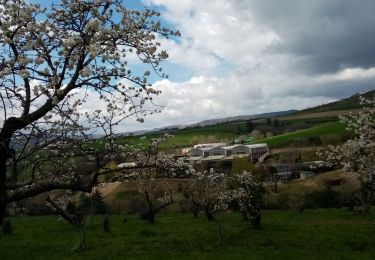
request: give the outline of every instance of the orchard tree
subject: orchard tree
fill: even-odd
[[[354,134],[354,138],[347,141],[344,144],[336,146],[330,146],[328,151],[319,153],[322,157],[327,159],[329,163],[336,165],[341,164],[343,165],[345,171],[357,173],[361,184],[361,190],[359,198],[360,203],[365,207],[365,211],[369,211],[370,205],[374,198],[375,184],[375,135],[375,97],[369,98],[360,97],[360,102],[364,107],[362,112],[341,117],[341,121],[347,125],[347,130]]]
[[[242,214],[245,220],[247,220],[252,224],[254,228],[259,229],[261,228],[261,209],[262,197],[264,192],[264,188],[261,184],[252,173],[247,171],[244,171],[241,173],[234,174],[234,183],[237,187],[233,189],[233,197],[238,203]]]
[[[146,147],[137,152],[133,148],[133,154],[130,160],[134,162],[139,166],[139,169],[132,170],[129,175],[125,176],[135,182],[139,193],[144,194],[147,207],[141,214],[151,224],[155,224],[155,216],[163,209],[174,203],[173,192],[173,187],[171,187],[170,182],[164,182],[161,180],[156,180],[163,178],[172,178],[176,176],[176,174],[183,175],[189,175],[195,171],[191,164],[185,162],[181,159],[175,160],[172,155],[159,152],[159,145],[171,136],[166,133],[163,137],[152,139],[150,144]],[[153,167],[148,167],[148,165],[153,165]]]
[[[113,141],[115,126],[126,118],[133,117],[142,123],[146,114],[155,112],[150,105],[153,96],[160,93],[149,85],[148,80],[151,72],[165,77],[161,71],[160,62],[168,57],[167,53],[161,49],[156,37],[176,37],[179,33],[161,26],[158,13],[152,10],[137,11],[127,9],[121,0],[63,0],[54,2],[46,9],[25,0],[6,1],[0,0],[0,225],[3,221],[8,204],[56,189],[63,189],[90,192],[97,183],[98,176],[106,173],[105,166],[107,162],[122,153],[123,147],[117,147]],[[101,152],[94,141],[92,133],[99,128],[104,130],[105,153]],[[152,71],[133,72],[130,63],[136,59]],[[105,104],[104,108],[88,109],[100,101]],[[88,168],[85,175],[84,168]]]
[[[194,204],[195,205],[203,210],[206,216],[208,221],[213,221],[217,224],[218,230],[218,238],[219,242],[222,242],[223,236],[223,228],[221,219],[224,212],[228,211],[229,205],[235,198],[236,193],[232,192],[229,188],[228,180],[229,180],[228,176],[222,173],[216,172],[212,167],[209,171],[205,171],[202,173],[198,172],[193,174],[195,178],[190,188],[191,192],[191,196]]]
[[[228,178],[225,174],[216,172],[212,167],[209,171],[197,172],[193,174],[194,177],[192,185],[190,187],[191,195],[194,205],[195,205],[204,211],[204,213],[208,221],[215,221],[215,215],[219,214],[228,209],[228,204],[232,199],[231,194],[229,191],[228,182]]]

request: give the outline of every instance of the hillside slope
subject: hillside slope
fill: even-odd
[[[296,114],[305,113],[312,113],[325,112],[343,110],[361,109],[362,107],[360,103],[359,97],[362,96],[368,98],[373,97],[375,94],[375,90],[374,90],[361,94],[356,94],[350,97],[340,100],[333,102],[310,108],[305,109],[298,112],[296,112]]]
[[[346,127],[343,123],[337,121],[335,122],[325,123],[320,125],[305,129],[299,130],[292,132],[262,139],[256,141],[256,143],[267,143],[269,147],[281,147],[291,145],[298,145],[299,141],[303,146],[304,139],[328,136],[335,136],[339,137],[343,136],[347,134]]]

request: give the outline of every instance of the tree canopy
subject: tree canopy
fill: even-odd
[[[112,140],[115,135],[114,127],[127,118],[132,117],[141,122],[144,116],[156,111],[147,106],[159,92],[151,87],[148,81],[152,72],[165,77],[159,63],[168,57],[166,51],[160,49],[159,37],[179,36],[178,32],[161,26],[158,12],[147,9],[143,11],[127,9],[122,0],[62,0],[45,8],[24,0],[9,1],[1,0],[0,5],[0,225],[4,216],[6,205],[15,201],[55,189],[68,189],[89,191],[96,184],[99,171],[93,171],[90,179],[84,178],[76,164],[83,166],[89,158],[97,169],[102,169],[107,162],[120,154],[126,155],[126,148],[118,146]],[[100,153],[92,143],[94,129],[99,129],[104,133],[105,153]],[[148,66],[151,71],[132,72],[131,62],[139,62]],[[90,107],[95,107],[96,99],[106,103],[105,109],[88,109],[83,105],[93,103]]]

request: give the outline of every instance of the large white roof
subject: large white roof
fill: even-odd
[[[208,147],[212,148],[213,147],[224,146],[227,144],[225,143],[207,143],[205,144],[200,144],[194,145],[194,148],[208,148]]]
[[[265,143],[261,143],[257,144],[254,144],[246,145],[247,147],[252,148],[267,147],[267,144]]]

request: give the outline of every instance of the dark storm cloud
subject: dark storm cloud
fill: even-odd
[[[244,0],[239,0],[240,4],[245,5],[249,4],[254,14],[261,23],[274,30],[280,36],[281,40],[278,44],[267,51],[284,52],[289,53],[298,60],[298,67],[314,73],[331,73],[347,67],[354,67],[369,68],[375,66],[375,0],[287,0],[279,1],[269,0],[253,1],[250,3]]]

